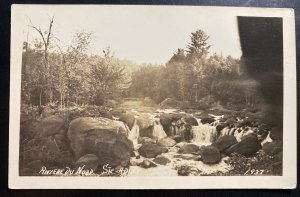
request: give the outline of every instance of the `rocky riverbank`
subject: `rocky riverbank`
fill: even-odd
[[[41,169],[55,170],[68,168],[76,173],[62,174],[61,175],[100,176],[169,176],[230,175],[280,175],[282,171],[282,140],[272,136],[272,128],[261,121],[261,113],[239,112],[217,108],[204,111],[195,110],[162,109],[152,105],[135,108],[132,103],[128,102],[114,108],[90,106],[80,107],[74,107],[62,110],[48,108],[43,110],[42,115],[37,116],[33,113],[22,113],[20,135],[20,175],[30,176],[34,175],[41,176],[50,174],[41,173]],[[37,109],[31,109],[30,112],[37,111]],[[77,174],[78,169],[82,171]]]

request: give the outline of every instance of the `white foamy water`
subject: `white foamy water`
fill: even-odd
[[[157,112],[162,113],[164,113],[168,114],[173,113],[177,111],[177,109],[157,109]]]
[[[216,127],[205,124],[206,125],[193,126],[191,131],[192,133],[193,139],[191,140],[197,144],[206,145],[207,145],[212,143],[214,138],[215,138],[216,132]]]
[[[161,155],[168,158],[171,162],[166,165],[160,165],[156,163],[157,167],[153,167],[146,169],[139,166],[130,166],[129,172],[128,176],[178,176],[177,169],[182,166],[188,166],[191,170],[190,176],[197,175],[195,176],[200,176],[203,174],[210,174],[218,172],[226,172],[230,170],[230,166],[224,162],[229,158],[225,157],[217,164],[205,164],[201,161],[194,160],[197,156],[190,154],[179,154],[177,153],[179,149],[179,144],[175,146],[170,148],[168,152]],[[142,157],[138,159],[134,158],[130,159],[136,163],[139,163],[146,159]],[[184,145],[186,143],[182,142],[180,145]],[[182,156],[182,158],[177,156]],[[147,160],[152,160],[151,158]]]
[[[269,142],[272,142],[273,141],[270,136],[270,133],[272,132],[269,131],[267,136],[261,143],[262,147],[265,143]]]
[[[153,137],[157,138],[157,140],[159,140],[165,137],[167,137],[167,135],[163,129],[162,125],[158,122],[160,121],[157,122],[157,121],[154,122],[153,131]]]
[[[128,139],[130,139],[133,143],[133,144],[135,148],[138,144],[138,139],[140,135],[139,128],[138,124],[137,126],[137,122],[136,119],[132,128],[128,133]]]

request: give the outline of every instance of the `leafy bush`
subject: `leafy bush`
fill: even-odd
[[[234,153],[231,156],[227,161],[227,162],[232,168],[226,175],[281,175],[282,173],[282,160],[279,158],[274,156],[274,157],[266,155],[261,149],[260,151],[258,151],[254,157],[247,157]]]

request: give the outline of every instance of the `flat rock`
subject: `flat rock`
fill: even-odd
[[[249,136],[238,143],[233,145],[227,149],[225,151],[226,154],[230,154],[235,152],[236,153],[246,156],[253,156],[256,152],[262,148],[260,143],[257,137],[251,136]]]

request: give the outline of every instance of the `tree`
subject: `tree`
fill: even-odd
[[[191,33],[190,40],[191,38],[190,42],[187,47],[188,56],[192,57],[193,58],[198,58],[207,55],[210,47],[212,46],[210,45],[208,45],[208,41],[209,37],[203,30],[200,29],[196,31]]]
[[[92,98],[95,104],[102,105],[106,99],[114,96],[119,93],[125,83],[124,79],[125,75],[125,67],[117,63],[113,63],[112,61],[114,57],[109,47],[103,51],[103,57],[94,57],[92,62],[90,64],[91,68],[90,69],[90,76],[89,74],[91,88]]]
[[[41,100],[42,90],[43,90],[42,86],[47,86],[48,88],[49,97],[49,101],[52,105],[53,99],[53,83],[52,68],[50,63],[49,62],[49,57],[48,59],[49,54],[49,50],[52,38],[53,38],[53,34],[52,30],[54,22],[54,16],[51,18],[49,18],[49,24],[48,29],[43,31],[40,26],[34,26],[30,19],[30,27],[32,27],[40,36],[41,37],[44,49],[43,48],[44,56],[44,70],[43,74],[44,80],[43,80],[46,84],[41,85],[40,98],[40,106],[41,104]]]

